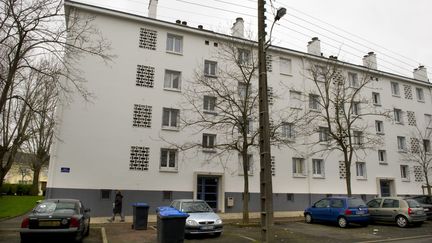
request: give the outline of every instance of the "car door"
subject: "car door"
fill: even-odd
[[[380,216],[381,220],[386,221],[394,221],[395,218],[398,213],[399,207],[399,200],[395,199],[384,199],[382,204]]]
[[[312,208],[311,209],[312,214],[314,219],[321,220],[329,220],[326,218],[329,218],[331,212],[330,211],[330,199],[326,198],[321,200],[320,200],[314,204]]]
[[[344,211],[345,205],[345,200],[339,198],[335,198],[331,200],[330,209],[330,214],[328,220],[333,221],[337,221],[338,216]]]
[[[367,203],[367,205],[369,209],[370,218],[373,220],[379,220],[380,210],[382,199],[373,199]]]

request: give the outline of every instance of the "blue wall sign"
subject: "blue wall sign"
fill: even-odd
[[[69,173],[70,172],[70,168],[68,167],[61,167],[61,173]]]

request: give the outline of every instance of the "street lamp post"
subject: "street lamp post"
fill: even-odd
[[[261,242],[272,242],[273,236],[272,230],[273,222],[273,197],[272,186],[271,163],[270,137],[269,120],[267,85],[266,51],[265,13],[264,5],[266,1],[262,0],[258,0],[258,42],[259,74],[259,116],[260,136],[259,140],[260,150],[260,182],[261,222]],[[279,9],[274,21],[271,29],[273,29],[274,23],[282,17],[286,13],[286,9],[283,8]]]

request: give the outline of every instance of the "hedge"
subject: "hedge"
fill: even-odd
[[[30,184],[3,184],[0,191],[2,195],[30,195],[30,193],[32,185]]]

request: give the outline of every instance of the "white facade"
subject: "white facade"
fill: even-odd
[[[213,32],[178,24],[165,22],[102,9],[81,4],[66,2],[68,8],[76,7],[80,12],[96,16],[94,23],[104,36],[111,42],[112,51],[117,57],[108,65],[93,57],[83,58],[79,67],[87,81],[86,86],[95,96],[93,102],[85,102],[77,93],[71,103],[64,103],[58,114],[60,123],[58,131],[59,140],[55,144],[50,163],[48,185],[48,197],[77,197],[87,202],[95,214],[109,214],[110,202],[100,190],[120,189],[124,191],[126,202],[141,200],[158,207],[172,198],[184,196],[197,197],[200,175],[217,179],[217,207],[220,211],[233,212],[240,210],[243,179],[238,170],[239,166],[238,154],[233,152],[222,159],[209,159],[210,155],[199,149],[177,152],[175,168],[161,167],[161,149],[173,149],[167,141],[178,144],[194,142],[201,143],[202,133],[190,128],[182,130],[167,129],[162,126],[163,108],[179,109],[181,117],[184,102],[181,87],[194,78],[194,72],[204,67],[205,60],[216,61],[215,56],[221,42],[230,38]],[[430,83],[381,72],[375,72],[379,80],[363,92],[363,97],[369,97],[372,103],[372,92],[379,93],[380,104],[379,109],[401,109],[404,124],[398,124],[392,119],[383,119],[385,144],[376,150],[367,151],[359,162],[365,162],[365,173],[363,178],[356,178],[356,164],[352,168],[352,194],[370,197],[381,194],[380,179],[387,179],[390,183],[391,195],[420,194],[422,182],[416,181],[412,162],[406,161],[398,150],[397,136],[406,137],[406,143],[409,147],[409,129],[407,111],[414,112],[418,125],[425,127],[425,114],[432,114],[432,96]],[[273,178],[273,191],[275,195],[275,209],[281,211],[301,209],[313,198],[328,194],[346,194],[345,180],[339,178],[339,167],[340,155],[334,152],[308,156],[285,147],[278,148],[274,147],[271,152],[275,159],[275,174]],[[304,76],[308,60],[327,60],[318,54],[319,50],[314,49],[314,55],[281,48],[274,48],[268,52],[271,56],[271,69],[268,73],[269,85],[279,97],[271,109],[290,104],[290,91],[300,91],[304,98],[312,87],[312,82]],[[250,192],[254,195],[251,200],[252,210],[257,210],[259,202],[259,157],[256,152],[253,157],[254,174],[250,176]],[[181,72],[180,88],[164,88],[165,70]],[[151,106],[151,121],[133,124],[134,105],[138,105],[146,116]],[[146,170],[130,169],[131,150],[134,145],[142,154],[137,158]],[[295,174],[293,170],[293,158],[302,158],[305,167],[304,174]],[[408,165],[410,175],[408,179],[401,178],[401,165]],[[362,72],[362,66],[346,64],[348,72]],[[391,82],[399,84],[400,96],[392,95]],[[405,98],[404,85],[410,85],[413,99]],[[306,98],[297,106],[306,112],[309,108],[309,102]],[[424,96],[423,101],[417,101],[416,88],[422,88]],[[167,51],[167,38],[174,38],[173,51]],[[385,150],[385,163],[379,163],[378,150]],[[228,197],[235,198],[233,208],[225,205]],[[314,162],[316,173],[319,166],[323,171],[323,176],[314,175]],[[141,43],[145,48],[140,47],[140,33],[149,38]],[[366,121],[375,130],[375,118]],[[319,140],[319,133],[308,138]],[[136,79],[140,74],[151,78]],[[146,87],[146,81],[152,83],[151,87]],[[253,126],[258,129],[258,120]]]

